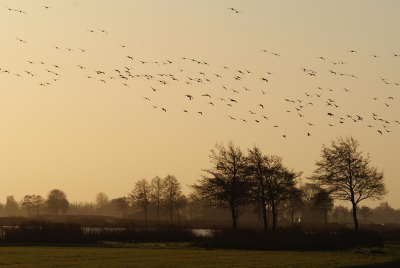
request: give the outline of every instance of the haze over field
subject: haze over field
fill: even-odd
[[[200,177],[201,169],[210,167],[208,155],[215,143],[232,141],[244,150],[257,144],[264,153],[282,155],[286,165],[303,172],[303,180],[313,172],[323,144],[327,145],[338,136],[351,135],[360,142],[362,151],[370,153],[373,165],[384,171],[389,194],[385,198],[394,208],[400,207],[398,174],[400,153],[400,73],[399,1],[243,1],[233,0],[115,1],[93,0],[55,1],[1,0],[0,5],[1,42],[0,47],[0,177],[3,182],[0,192],[0,201],[13,194],[18,200],[27,194],[45,194],[54,187],[64,190],[71,201],[92,201],[99,191],[106,192],[111,198],[123,196],[130,191],[137,179],[174,174],[184,186],[185,192]]]

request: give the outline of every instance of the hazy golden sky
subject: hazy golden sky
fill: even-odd
[[[399,15],[400,1],[314,1],[174,0],[168,1],[136,0],[88,0],[62,1],[2,0],[0,4],[0,153],[0,199],[3,203],[8,194],[20,199],[26,194],[47,194],[53,187],[64,190],[71,201],[93,201],[97,192],[104,191],[111,199],[128,194],[137,179],[173,174],[182,182],[185,190],[200,177],[201,169],[209,167],[209,153],[216,143],[232,141],[244,150],[256,144],[267,154],[283,155],[286,165],[304,173],[303,178],[311,174],[322,147],[338,136],[352,135],[359,140],[362,150],[370,153],[373,165],[384,171],[389,192],[386,199],[396,208],[400,207],[399,189],[400,125],[393,121],[400,120],[400,86],[385,84],[381,77],[389,83],[400,83],[400,58],[392,54],[400,54]],[[124,72],[126,67],[131,68],[130,74],[142,76],[121,80],[114,68]],[[169,83],[164,86],[154,79],[143,78],[147,74]],[[201,78],[203,83],[186,84],[189,78]],[[302,67],[316,71],[315,78],[302,71]],[[359,78],[331,74],[328,70],[354,75]],[[182,57],[207,62],[209,66],[182,59]],[[157,74],[173,74],[178,81]],[[279,53],[281,57],[261,52],[264,48],[271,53]],[[378,119],[387,120],[390,124],[371,118],[374,112]],[[326,106],[330,98],[338,107]],[[346,115],[364,118],[355,122]],[[229,7],[235,8],[243,13],[235,14]],[[191,101],[186,97],[187,93],[195,97]],[[340,60],[347,64],[331,64]],[[139,61],[160,62],[143,64]],[[6,7],[26,12],[11,11]],[[238,82],[234,76],[243,77]],[[326,116],[329,111],[336,116]],[[97,75],[96,70],[106,73]],[[262,76],[270,82],[261,81]],[[212,98],[202,97],[208,93]],[[345,123],[339,123],[342,116]],[[47,82],[52,85],[40,86]],[[174,63],[164,65],[169,60]],[[294,100],[295,104],[284,100]]]

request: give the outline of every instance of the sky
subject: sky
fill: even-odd
[[[105,192],[111,199],[127,195],[138,179],[175,175],[187,194],[190,190],[189,186],[201,178],[202,169],[210,168],[209,154],[216,144],[232,142],[245,150],[256,145],[266,154],[282,156],[286,166],[303,172],[301,183],[313,172],[323,144],[329,145],[338,136],[352,136],[358,140],[362,151],[370,154],[372,165],[385,172],[385,180],[389,193],[385,198],[394,208],[400,208],[399,190],[400,128],[400,93],[400,54],[400,36],[398,32],[400,1],[360,1],[235,0],[173,0],[169,1],[143,0],[66,0],[60,1],[0,0],[0,178],[3,182],[0,188],[0,202],[5,202],[7,196],[12,195],[19,201],[25,194],[39,194],[45,197],[54,187],[65,191],[70,201],[94,201],[97,192]],[[364,202],[373,206],[378,202]]]

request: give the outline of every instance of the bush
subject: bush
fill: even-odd
[[[348,249],[360,246],[363,247],[373,247],[383,246],[383,242],[378,233],[372,231],[362,230],[356,231],[348,229],[332,230],[319,230],[315,231],[302,230],[299,228],[283,228],[278,230],[265,232],[261,231],[244,229],[235,231],[231,230],[222,230],[216,231],[212,237],[206,239],[202,239],[197,245],[204,247],[242,249],[273,250],[327,250]]]
[[[3,227],[1,241],[7,243],[85,243],[92,242],[85,236],[83,231],[80,225],[72,223],[58,223],[42,221],[28,221],[22,223],[16,227]]]
[[[132,223],[122,228],[85,228],[85,236],[87,236],[94,240],[101,241],[113,241],[132,242],[136,243],[141,242],[194,242],[197,238],[190,228],[187,228],[183,226],[167,225],[143,226],[139,227]]]

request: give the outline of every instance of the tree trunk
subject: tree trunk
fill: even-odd
[[[327,211],[324,211],[324,219],[326,225],[327,223]]]
[[[267,211],[266,207],[265,202],[263,202],[262,211],[263,215],[264,229],[266,232],[268,229],[268,222],[267,215]]]
[[[160,201],[158,197],[157,206],[157,210],[158,222],[160,219]]]
[[[291,207],[291,221],[293,227],[294,224],[294,205],[292,202]]]
[[[263,217],[264,227],[264,231],[267,231],[268,229],[268,220],[267,215],[266,200],[264,192],[264,182],[263,177],[260,178],[261,186],[261,202]]]
[[[277,220],[276,204],[273,201],[271,205],[272,215],[273,220],[272,223],[272,229],[275,230],[276,230]]]
[[[237,218],[235,208],[234,202],[232,205],[231,203],[231,207],[232,219],[233,229],[236,230],[237,228]]]
[[[353,216],[355,230],[358,230],[358,221],[356,211],[356,205],[353,201],[353,214],[352,212]]]
[[[145,221],[147,221],[147,207],[144,208],[145,217]]]
[[[178,217],[178,221],[180,221],[180,217],[179,208],[177,204],[176,208]]]
[[[172,223],[173,217],[173,205],[171,201],[170,206],[170,219]]]

